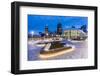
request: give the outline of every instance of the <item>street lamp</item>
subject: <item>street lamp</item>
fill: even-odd
[[[29,32],[31,33],[33,39],[34,31]]]

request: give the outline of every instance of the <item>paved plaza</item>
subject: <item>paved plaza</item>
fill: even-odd
[[[74,59],[87,58],[88,56],[88,46],[87,41],[77,41],[79,42],[75,41],[77,42],[71,41],[64,40],[65,41],[61,41],[66,43],[66,44],[75,46],[75,47],[74,51],[72,51],[68,53],[66,53],[62,55],[51,58],[47,59],[49,60],[62,59]],[[39,47],[34,44],[28,44],[28,59],[29,61],[40,60],[45,60],[40,58],[39,57],[40,52],[42,48],[43,47]],[[34,41],[30,41],[32,43],[36,43]]]

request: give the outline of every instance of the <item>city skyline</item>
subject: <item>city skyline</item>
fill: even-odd
[[[57,29],[57,24],[60,23],[62,24],[62,29],[65,30],[68,28],[72,28],[70,27],[75,26],[75,28],[80,28],[82,25],[86,25],[87,28],[88,22],[88,18],[86,17],[72,16],[53,16],[49,15],[51,16],[45,15],[28,15],[28,33],[32,32],[36,34],[40,33],[38,32],[44,32],[42,33],[46,32],[44,30],[45,26],[48,26],[48,30],[51,32],[55,32],[57,30],[56,27]]]
[[[28,39],[28,61],[39,60],[48,60],[65,59],[73,59],[86,58],[88,57],[87,53],[88,53],[87,49],[88,49],[87,43],[88,38],[88,34],[86,33],[88,33],[87,29],[88,23],[88,17],[71,16],[55,16],[39,15],[28,15],[28,37],[27,35]],[[69,53],[70,52],[72,53]]]

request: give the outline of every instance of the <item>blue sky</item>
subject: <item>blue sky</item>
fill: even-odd
[[[79,28],[83,25],[89,26],[88,25],[88,17],[84,17],[74,16],[52,16],[48,15],[50,16],[44,15],[28,15],[28,32],[34,31],[35,32],[33,33],[44,32],[44,27],[47,25],[49,29],[49,31],[53,32],[56,31],[57,25],[59,22],[63,25],[62,26],[63,30],[67,30],[65,29],[70,28],[73,26],[76,26],[74,27]]]

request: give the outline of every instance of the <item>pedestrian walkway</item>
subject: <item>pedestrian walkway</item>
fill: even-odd
[[[44,49],[44,51],[49,51],[49,49],[51,45],[51,43],[50,43],[46,44],[46,45]]]

